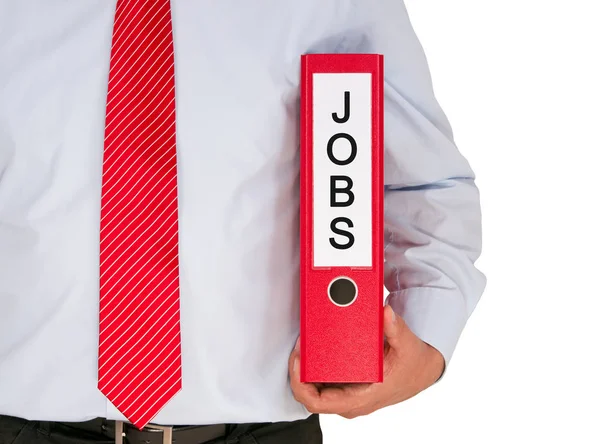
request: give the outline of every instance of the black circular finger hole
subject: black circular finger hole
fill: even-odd
[[[358,291],[356,284],[350,279],[346,277],[341,277],[333,280],[330,284],[328,289],[329,297],[334,304],[344,307],[353,303],[356,299]]]

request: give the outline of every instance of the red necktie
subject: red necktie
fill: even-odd
[[[177,178],[175,127],[175,99],[174,64],[170,0],[118,0],[113,31],[107,101],[100,225],[100,294],[98,388],[129,421],[142,429],[181,388],[181,359],[179,303]]]

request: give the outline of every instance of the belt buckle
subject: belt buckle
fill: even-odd
[[[144,429],[150,432],[163,432],[163,444],[172,444],[173,428],[172,426],[165,426],[149,424],[144,427]],[[115,444],[123,444],[123,436],[125,435],[123,432],[123,421],[115,421]]]
[[[144,428],[151,432],[162,432],[163,434],[163,444],[172,444],[173,428],[172,426],[166,426],[151,424],[149,424]]]
[[[123,435],[124,437],[123,428],[123,423],[124,422],[116,420],[118,421],[115,421],[115,444],[123,444]]]

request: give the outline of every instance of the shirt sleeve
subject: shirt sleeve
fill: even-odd
[[[387,301],[418,337],[440,351],[448,365],[464,326],[479,300],[486,284],[485,276],[474,265],[481,252],[481,218],[479,193],[471,167],[456,147],[449,122],[434,96],[428,65],[424,53],[411,25],[402,0],[379,0],[371,2],[356,0],[353,6],[352,25],[341,48],[342,52],[379,53],[384,55],[385,99],[384,133],[385,147],[385,286],[390,292]]]

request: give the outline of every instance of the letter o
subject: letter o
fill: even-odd
[[[342,166],[350,164],[355,158],[357,154],[357,145],[355,139],[350,135],[346,133],[337,133],[330,138],[327,145],[327,153],[329,158],[334,164]],[[345,160],[340,160],[335,157],[333,151],[334,144],[337,140],[342,138],[345,139],[350,143],[351,148],[351,152],[349,157]]]

